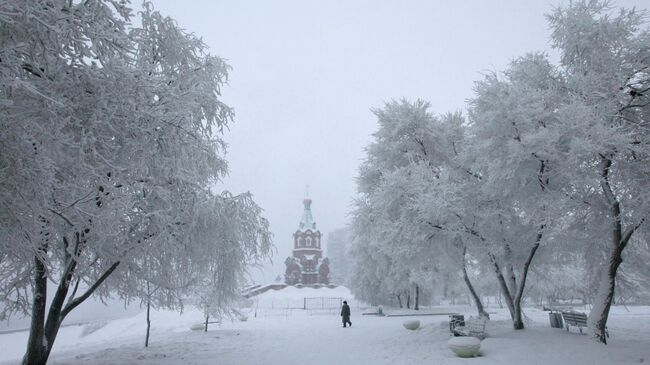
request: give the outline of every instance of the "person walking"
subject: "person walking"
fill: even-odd
[[[352,322],[350,321],[351,311],[350,313],[350,308],[347,303],[347,301],[343,301],[343,304],[341,312],[342,319],[344,328],[345,328],[347,323],[351,326],[352,326]]]

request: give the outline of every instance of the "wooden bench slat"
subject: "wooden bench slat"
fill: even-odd
[[[587,328],[587,316],[585,313],[577,312],[561,311],[562,317],[565,324],[566,330],[569,331],[570,326],[578,327],[581,334],[583,327]]]

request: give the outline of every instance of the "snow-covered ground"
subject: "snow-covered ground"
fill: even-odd
[[[144,313],[131,318],[111,321],[102,326],[76,326],[63,328],[53,351],[51,363],[75,365],[86,364],[111,365],[116,364],[315,364],[465,364],[470,361],[476,364],[639,364],[650,360],[650,307],[614,307],[609,327],[611,336],[609,345],[600,345],[574,330],[569,333],[562,329],[551,329],[547,313],[535,308],[527,308],[528,328],[523,331],[511,331],[506,310],[491,307],[492,319],[488,324],[489,337],[481,343],[481,357],[470,360],[457,358],[447,349],[446,343],[449,338],[446,316],[392,317],[362,316],[360,310],[353,305],[352,328],[342,328],[339,316],[331,311],[314,311],[286,308],[260,311],[256,317],[252,308],[247,321],[229,320],[211,326],[208,332],[190,330],[190,326],[202,320],[200,312],[190,308],[181,315],[172,312],[153,311],[152,334],[150,348],[143,348],[145,324]],[[0,359],[9,364],[18,363],[25,345],[27,333],[0,334]],[[415,318],[421,320],[422,328],[416,331],[408,331],[402,327],[402,321]],[[471,315],[473,311],[468,307],[427,308],[427,312],[452,310]],[[278,299],[280,292],[267,294]],[[287,291],[287,297],[292,299],[295,293]]]

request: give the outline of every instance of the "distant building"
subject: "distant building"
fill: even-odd
[[[329,284],[329,260],[323,257],[321,246],[321,233],[317,228],[311,212],[312,199],[306,198],[303,200],[304,208],[303,215],[297,231],[293,234],[294,246],[292,255],[285,260],[286,269],[285,274],[285,283],[289,285],[302,284],[308,285],[315,284]]]
[[[331,265],[335,270],[333,271],[330,279],[332,283],[339,285],[347,285],[350,277],[353,263],[349,250],[350,251],[352,240],[352,233],[350,228],[341,228],[330,232],[327,236],[327,255],[330,261]]]

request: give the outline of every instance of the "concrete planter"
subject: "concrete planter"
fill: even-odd
[[[477,338],[473,337],[452,337],[448,342],[448,348],[458,356],[465,358],[479,356],[480,344],[481,341]]]
[[[405,321],[403,324],[404,328],[411,330],[417,330],[420,326],[420,321],[418,320],[408,320],[410,321]]]
[[[203,323],[196,323],[191,325],[190,329],[194,331],[204,330],[205,328],[205,324]]]

